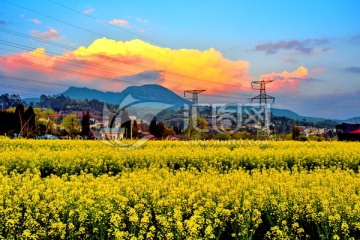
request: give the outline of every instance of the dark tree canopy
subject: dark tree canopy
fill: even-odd
[[[1,135],[5,135],[12,136],[15,130],[15,113],[12,112],[0,111],[0,133]]]
[[[125,138],[130,138],[131,125],[131,121],[128,113],[126,110],[123,110],[121,113],[121,128],[125,128]]]
[[[159,133],[158,126],[156,121],[156,117],[155,117],[151,120],[150,124],[149,129],[150,134],[154,135],[155,137],[159,135]]]
[[[15,133],[18,134],[22,134],[22,132],[25,122],[24,110],[24,106],[23,104],[19,104],[16,106],[15,113]]]
[[[24,113],[25,122],[23,127],[23,131],[24,137],[29,138],[35,137],[36,133],[36,123],[35,118],[36,116],[32,106],[30,106]]]
[[[82,137],[86,139],[90,138],[92,135],[90,128],[90,114],[88,110],[85,115],[84,111],[83,114],[83,118],[81,122],[82,131],[81,132]]]

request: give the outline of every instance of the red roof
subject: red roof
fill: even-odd
[[[360,129],[356,129],[358,130],[351,131],[350,134],[360,134]]]

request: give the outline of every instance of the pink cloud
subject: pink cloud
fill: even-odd
[[[53,40],[51,39],[57,40],[61,40],[62,38],[62,37],[58,32],[56,29],[52,28],[49,31],[45,32],[40,32],[36,30],[32,30],[30,31],[32,36],[39,38],[43,40]]]
[[[41,21],[37,19],[33,18],[34,19],[30,19],[28,20],[36,24],[41,24]]]
[[[271,73],[264,75],[260,76],[260,80],[274,80],[274,82],[269,84],[268,83],[268,90],[284,92],[282,91],[289,92],[296,92],[298,88],[299,81],[307,79],[308,75],[308,69],[302,66],[292,72],[285,71],[278,73]]]
[[[128,21],[119,19],[114,19],[108,22],[111,23],[109,24],[120,26],[126,26],[128,25]]]

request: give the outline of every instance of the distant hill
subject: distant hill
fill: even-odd
[[[156,105],[155,103],[164,103],[175,106],[179,107],[185,104],[190,104],[190,102],[164,87],[156,84],[147,84],[149,85],[136,86],[132,86],[125,89],[121,92],[105,92],[84,87],[82,88],[75,87],[71,87],[64,92],[56,95],[57,96],[64,95],[62,96],[68,97],[75,100],[96,99],[102,102],[113,104],[119,104],[123,102],[125,98],[129,98],[130,96],[138,101],[141,101],[147,103],[152,102]],[[40,101],[40,98],[29,98],[23,100],[27,103]]]
[[[273,115],[274,116],[281,117],[283,116],[290,119],[297,120],[302,120],[304,119],[309,122],[320,122],[325,120],[325,118],[321,118],[313,117],[302,116],[290,110],[284,109],[271,108],[271,112]]]
[[[103,92],[98,90],[86,88],[87,87],[81,88],[75,87],[71,87],[64,92],[57,95],[55,96],[58,96],[62,95],[69,98],[77,100],[82,100],[89,99],[87,100],[96,99],[102,102],[105,102],[113,104],[117,104],[119,103],[119,99],[123,97],[122,93],[108,92]]]
[[[156,107],[158,103],[164,103],[173,106],[177,108],[191,103],[170,90],[160,85],[154,84],[146,84],[148,85],[126,87],[122,92],[105,92],[87,88],[71,87],[64,92],[57,95],[58,96],[63,95],[70,98],[78,100],[93,99],[112,104],[117,104],[124,103],[124,98],[128,99],[130,96],[137,101],[145,102],[147,106],[152,106]],[[297,120],[302,120],[304,119],[309,122],[320,122],[326,120],[325,118],[312,117],[300,115],[290,110],[284,109],[271,108],[272,115],[280,117],[283,116],[290,119]],[[346,122],[351,123],[360,122],[360,117],[344,120],[333,120],[339,123]],[[27,103],[40,101],[40,98],[29,98],[23,100]]]
[[[343,122],[348,123],[360,123],[360,116],[356,117],[354,117],[343,121]]]

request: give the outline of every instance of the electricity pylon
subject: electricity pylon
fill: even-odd
[[[259,107],[263,107],[262,106],[267,104],[267,100],[269,99],[272,100],[272,104],[275,100],[275,98],[266,94],[266,89],[265,85],[274,81],[275,80],[263,80],[259,81],[253,81],[252,83],[252,87],[255,91],[256,90],[260,91],[260,94],[250,99],[252,104],[254,100],[258,100],[259,102]],[[258,88],[254,87],[255,84],[260,85]]]
[[[184,98],[185,98],[192,101],[193,104],[197,104],[198,102],[198,94],[205,91],[206,90],[185,90],[184,93]],[[186,93],[188,93],[192,94],[192,97],[191,98],[187,97],[186,98]]]
[[[191,101],[192,103],[190,112],[188,114],[187,124],[189,128],[189,137],[191,137],[191,127],[196,128],[197,128],[197,114],[198,108],[197,110],[198,104],[198,94],[205,91],[206,90],[185,90],[184,93],[184,98]],[[186,96],[187,93],[192,95],[191,96],[190,98]]]
[[[266,84],[268,84],[275,81],[271,79],[267,80],[262,79],[261,81],[252,81],[252,88],[259,91],[259,95],[256,96],[250,99],[252,104],[255,100],[259,102],[259,109],[264,113],[263,116],[263,122],[264,132],[262,132],[266,135],[269,135],[270,131],[270,117],[268,113],[267,107],[268,101],[269,99],[273,104],[275,100],[275,98],[271,96],[266,94]],[[259,85],[259,88],[254,86]]]

